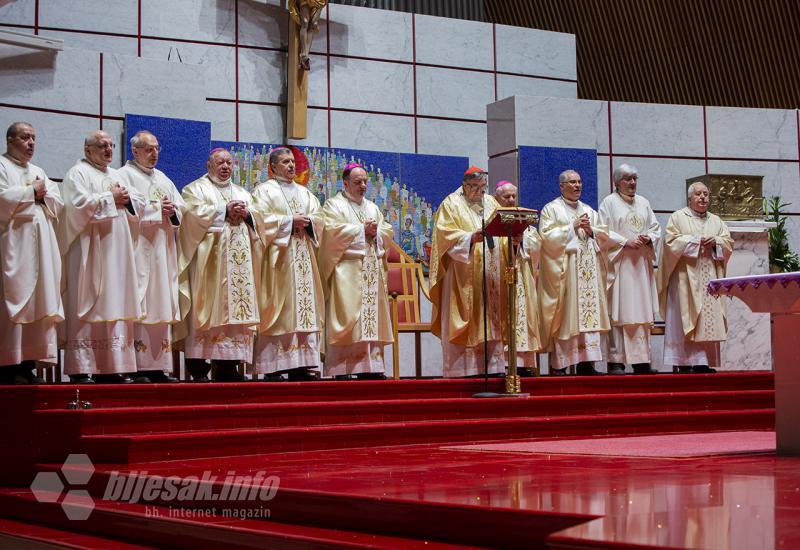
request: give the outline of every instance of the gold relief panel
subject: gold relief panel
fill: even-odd
[[[703,182],[709,190],[710,196],[709,211],[719,216],[725,220],[763,219],[763,176],[720,174],[707,174],[686,180],[687,190],[690,185],[696,182]]]

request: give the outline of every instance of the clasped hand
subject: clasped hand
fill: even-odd
[[[175,213],[175,205],[167,197],[161,198],[162,212],[163,216],[168,219],[172,217]]]
[[[129,194],[126,188],[121,185],[115,181],[111,188],[112,195],[116,206],[118,208],[124,207],[130,201]]]
[[[583,229],[586,235],[589,237],[593,236],[593,232],[591,228],[591,223],[588,214],[584,213],[573,221],[573,226],[576,233]]]
[[[46,196],[47,192],[46,184],[41,178],[37,177],[32,183],[34,190],[34,197],[36,201],[41,201]]]
[[[249,216],[249,212],[245,203],[239,200],[231,200],[227,205],[227,213],[226,220],[232,225],[238,225]]]
[[[371,219],[369,219],[364,222],[364,227],[365,235],[368,240],[374,240],[377,235],[378,225],[376,221]]]
[[[624,244],[625,248],[638,249],[649,244],[652,240],[646,235],[638,235],[635,239],[630,239]]]
[[[294,214],[292,224],[294,230],[301,230],[307,227],[311,223],[311,219],[309,216],[302,214]]]

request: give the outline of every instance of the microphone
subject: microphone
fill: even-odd
[[[493,237],[484,233],[484,239],[486,239],[488,248],[493,251],[495,244]]]

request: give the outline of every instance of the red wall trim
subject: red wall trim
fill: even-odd
[[[330,4],[328,4],[325,9],[326,23],[326,71],[327,93],[327,147],[330,148],[332,143],[331,136],[332,127],[331,124],[331,92],[330,49],[330,18],[329,14],[330,8]]]
[[[412,91],[413,93],[413,108],[414,122],[413,126],[414,140],[414,152],[418,154],[418,134],[417,113],[418,109],[417,104],[417,70],[416,47],[415,13],[411,13],[411,20],[412,44],[412,57],[413,63],[412,67],[413,85]]]
[[[234,37],[235,69],[235,141],[239,141],[239,19],[238,14],[239,0],[235,0],[234,7],[235,29]]]
[[[703,120],[703,133],[704,151],[705,171],[706,175],[709,172],[708,167],[708,159],[709,161],[708,152],[708,148],[707,125],[707,115],[706,108],[705,104],[702,108]]]
[[[137,56],[141,58],[141,51],[142,29],[142,0],[138,0],[137,26]]]
[[[34,34],[37,35],[39,34],[39,22],[40,4],[39,0],[35,0],[34,15]]]
[[[615,152],[612,156],[619,157],[664,159],[681,160],[696,160],[719,161],[748,162],[781,163],[796,163],[800,162],[796,159],[755,158],[743,157],[684,156],[678,155],[637,154],[630,154]],[[610,153],[597,153],[598,156],[608,157]]]
[[[71,111],[23,105],[6,103],[0,103],[0,107],[9,108],[56,114],[89,118],[99,119],[100,115],[96,114]],[[123,121],[124,117],[104,115],[103,118],[107,120],[116,120]]]
[[[493,73],[494,93],[494,100],[497,101],[498,99],[498,88],[497,55],[496,25],[495,23],[492,23],[492,42],[493,64],[492,75]]]
[[[104,59],[104,54],[100,52],[99,57],[99,126],[102,131],[103,127],[103,77],[104,69],[103,65]]]
[[[609,151],[608,155],[609,159],[609,180],[610,192],[614,192],[613,173],[613,159],[614,155],[613,151],[612,124],[611,101],[607,101],[607,106],[608,132],[608,137]]]

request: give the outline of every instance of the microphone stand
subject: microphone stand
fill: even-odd
[[[490,392],[488,388],[488,367],[489,363],[488,348],[488,319],[487,310],[488,306],[487,289],[486,263],[487,259],[486,250],[487,252],[486,241],[487,236],[485,233],[485,211],[482,207],[481,216],[481,228],[483,236],[482,243],[482,302],[483,332],[484,340],[483,344],[484,350],[484,391],[474,394],[472,398],[492,398],[499,397],[500,393]]]

